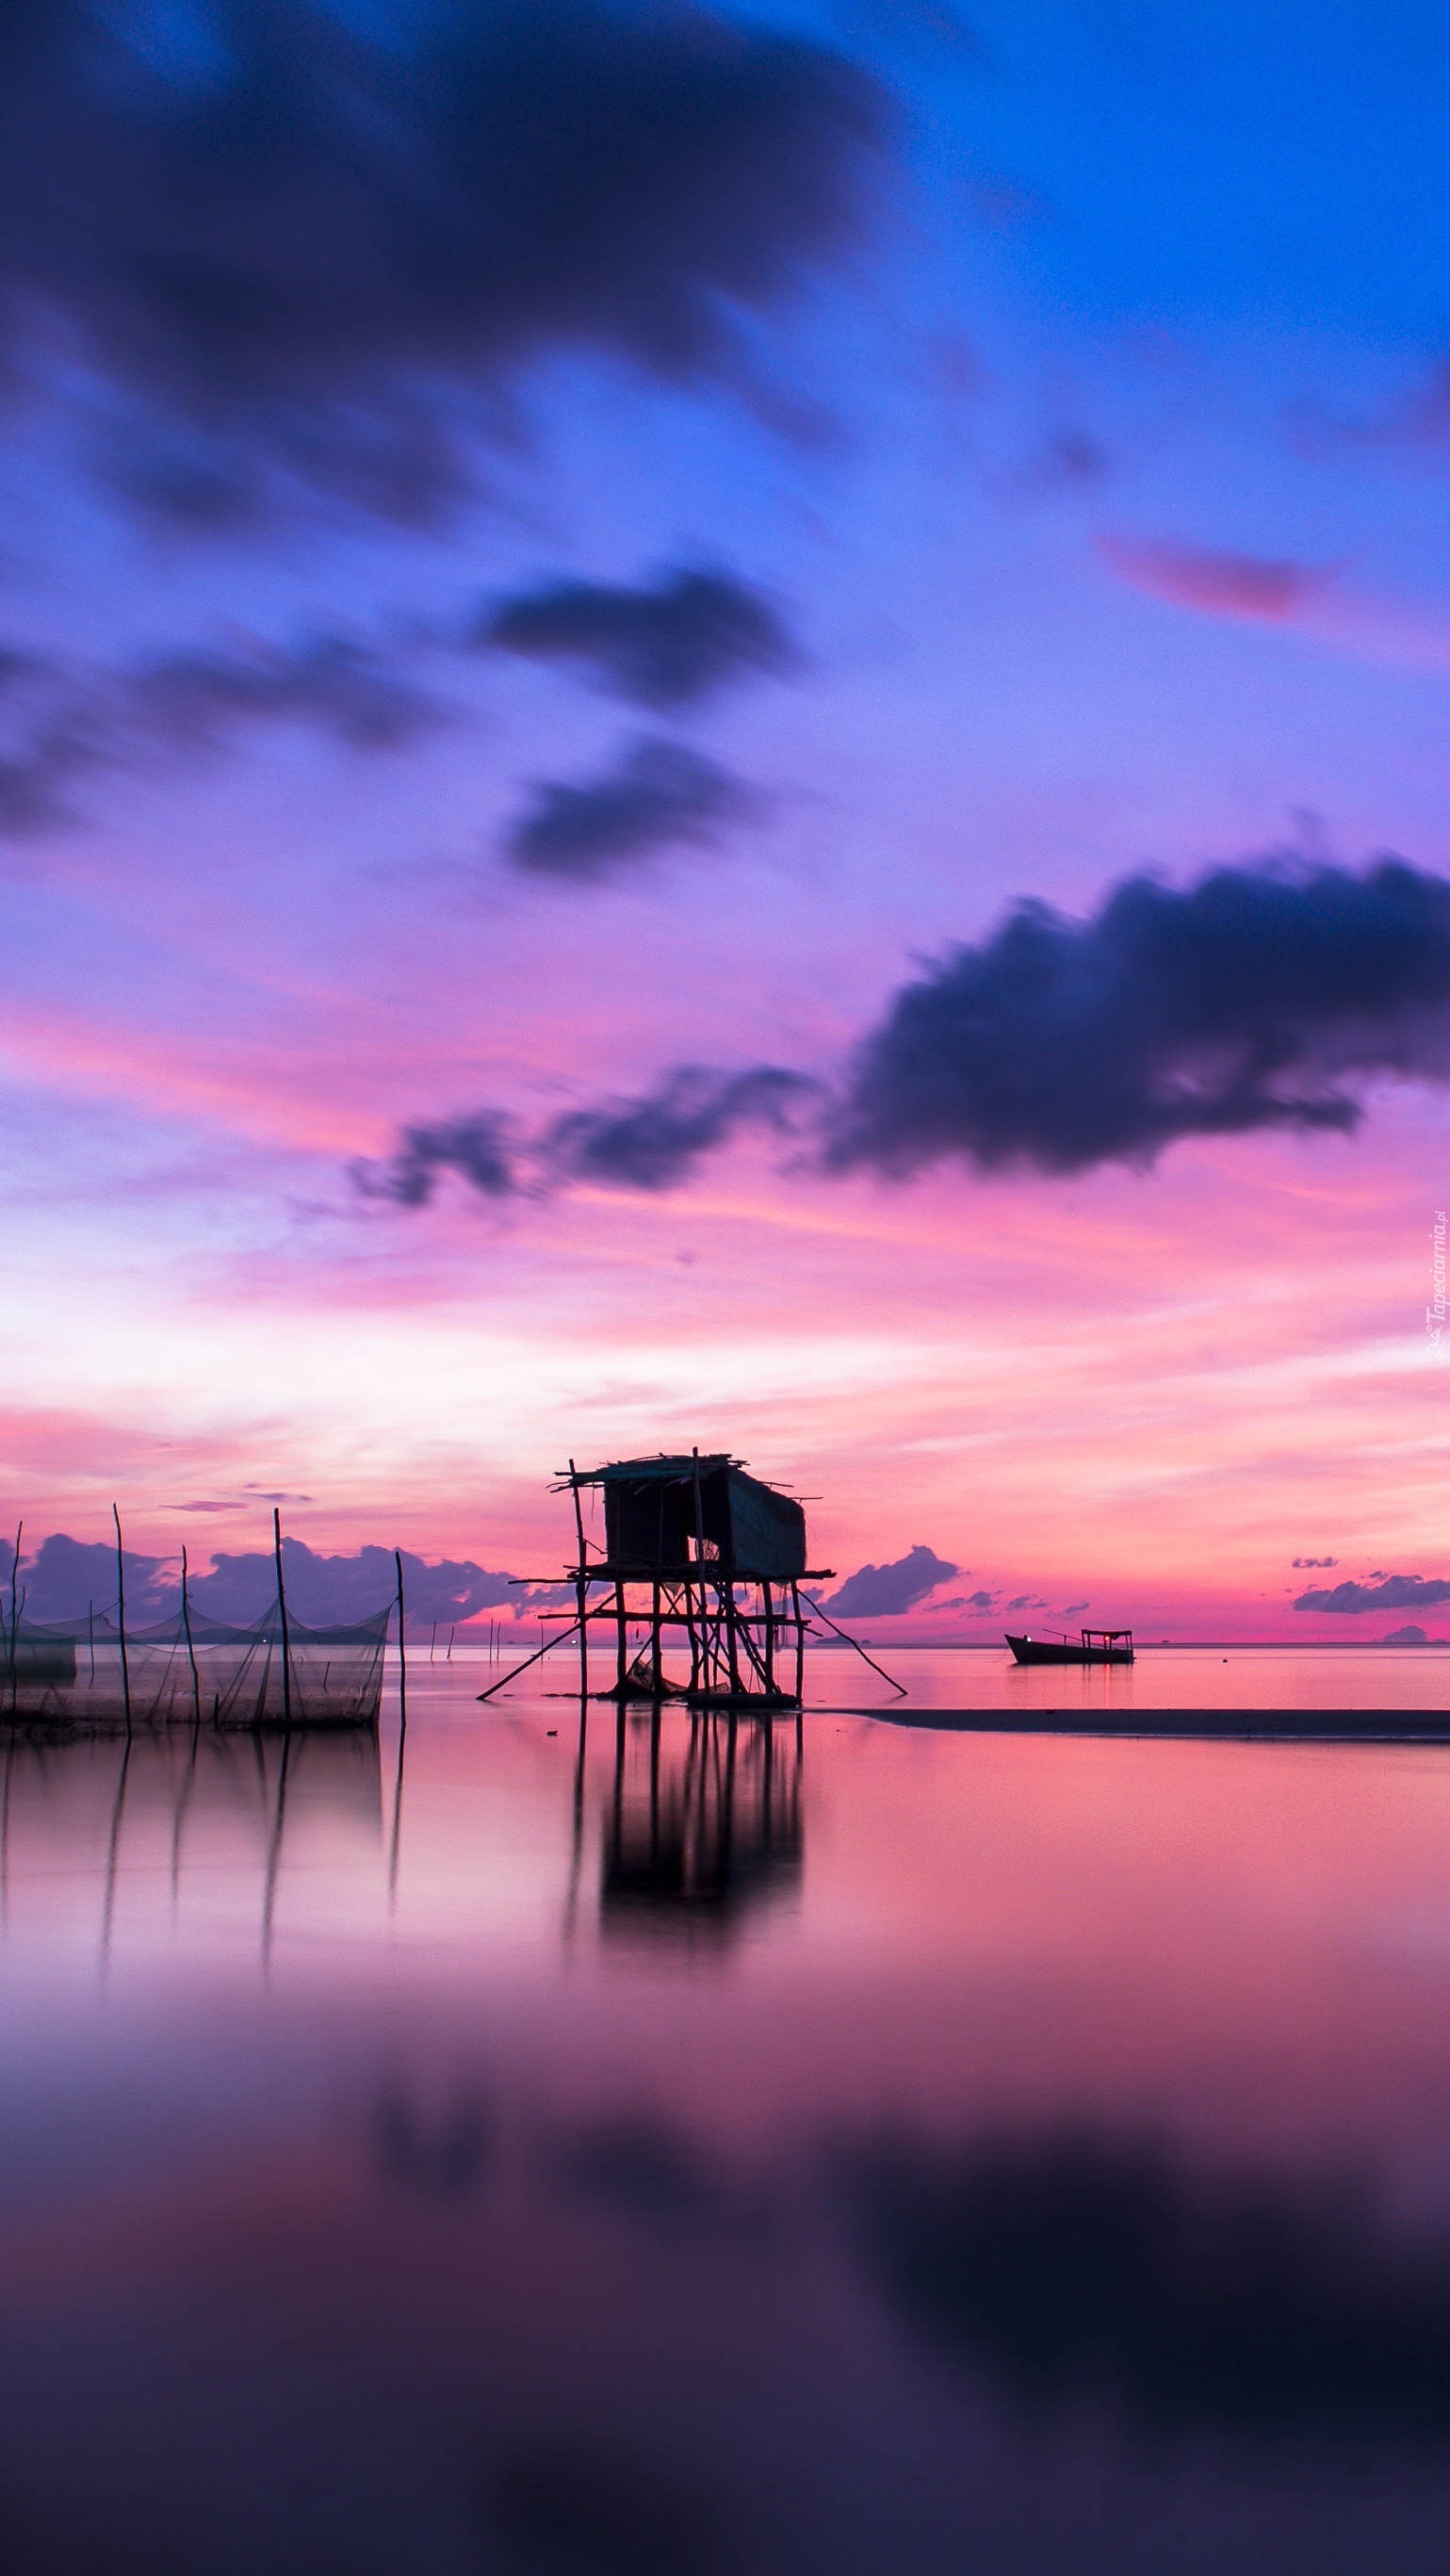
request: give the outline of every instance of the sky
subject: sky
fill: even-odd
[[[1131,1623],[1143,1637],[1450,1635],[1443,1230],[1450,1037],[1450,280],[1442,101],[1450,31],[1428,6],[1196,13],[1124,0],[689,9],[605,0],[51,1],[9,10],[0,43],[0,868],[4,868],[5,1512],[28,1533],[102,1545],[118,1503],[130,1545],[162,1566],[265,1549],[273,1508],[316,1555],[398,1546],[488,1579],[555,1571],[572,1537],[553,1470],[663,1448],[728,1449],[807,1498],[812,1552],[879,1636],[1000,1639],[1004,1620]]]

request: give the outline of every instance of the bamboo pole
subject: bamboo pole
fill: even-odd
[[[118,1572],[118,1620],[126,1734],[129,1742],[132,1730],[132,1715],[128,1655],[125,1625],[124,1559],[121,1525],[117,1506],[113,1501],[113,1516],[116,1532]]]
[[[569,1460],[569,1475],[575,1515],[578,1552],[576,1575],[576,1597],[579,1633],[580,1673],[580,1698],[588,1698],[587,1601],[586,1549],[580,1493],[575,1462],[572,1456]]]
[[[17,1589],[23,1522],[23,1517],[17,1526],[11,1576],[10,1659],[11,1671],[11,1715],[15,1716],[18,1675],[18,1612]]]
[[[732,1697],[740,1697],[741,1691],[739,1664],[735,1587],[733,1576],[727,1585],[722,1585],[722,1594],[726,1607],[726,1625],[730,1689]]]
[[[195,1655],[189,1615],[187,1549],[183,1544],[182,1555],[181,1592],[182,1615],[193,1688],[195,1724],[199,1728],[201,1719],[198,1670]]]
[[[698,1691],[700,1684],[700,1643],[695,1614],[695,1585],[690,1571],[687,1565],[683,1591],[685,1624],[687,1631],[691,1665],[689,1689],[692,1695]]]
[[[705,1556],[702,1495],[699,1468],[699,1453],[696,1445],[692,1451],[693,1489],[695,1512],[697,1561],[699,1569],[702,1661],[699,1686],[708,1693],[713,1684],[713,1658],[709,1622],[709,1603],[704,1570]]]
[[[901,1696],[908,1695],[907,1686],[901,1685],[875,1661],[861,1644],[833,1621],[818,1602],[813,1602],[813,1611],[845,1642]]]
[[[401,1551],[395,1549],[396,1593],[399,1624],[399,1691],[400,1737],[406,1730],[406,1664],[404,1584]]]
[[[290,1639],[284,1589],[279,1507],[274,1507],[274,1539],[276,1582],[281,1636],[284,1727],[290,1730],[291,1713]]]
[[[487,1690],[475,1696],[481,1702],[488,1700],[540,1660],[573,1633],[576,1622],[572,1621],[558,1635],[548,1640],[522,1663],[503,1676]]]

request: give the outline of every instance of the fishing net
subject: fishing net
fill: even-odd
[[[56,1626],[6,1621],[0,1628],[0,1721],[72,1728],[185,1724],[230,1728],[293,1725],[312,1727],[375,1725],[379,1712],[390,1609],[348,1625],[312,1629],[288,1615],[285,1632],[276,1606],[253,1627],[230,1627],[196,1612],[125,1634],[106,1614]]]

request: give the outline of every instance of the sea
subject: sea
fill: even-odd
[[[840,1649],[811,1657],[807,1708],[769,1720],[579,1700],[565,1649],[483,1705],[510,1665],[442,1642],[409,1653],[405,1726],[391,1664],[379,1734],[218,1735],[206,1727],[68,1743],[15,1735],[0,1754],[0,2564],[15,2576],[825,2576],[1386,2576],[1450,2569],[1450,1741],[1450,1653],[1410,1648],[1154,1648],[1129,1669],[1014,1670],[1002,1649],[873,1651],[904,1691]]]

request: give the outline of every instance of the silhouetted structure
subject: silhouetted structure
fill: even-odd
[[[798,1591],[802,1579],[831,1580],[830,1570],[808,1570],[804,1510],[794,1498],[748,1473],[728,1455],[696,1452],[614,1462],[583,1471],[571,1464],[555,1490],[571,1492],[575,1507],[579,1560],[567,1571],[576,1591],[582,1691],[588,1691],[588,1627],[602,1620],[614,1626],[616,1674],[607,1696],[652,1699],[683,1696],[696,1705],[800,1705],[807,1626]],[[605,1533],[603,1554],[590,1558],[580,1497],[593,1489],[603,1493]],[[667,1636],[689,1648],[689,1681],[670,1679],[662,1661]],[[631,1656],[630,1626],[645,1628],[645,1646]],[[610,1597],[596,1602],[596,1586]]]

